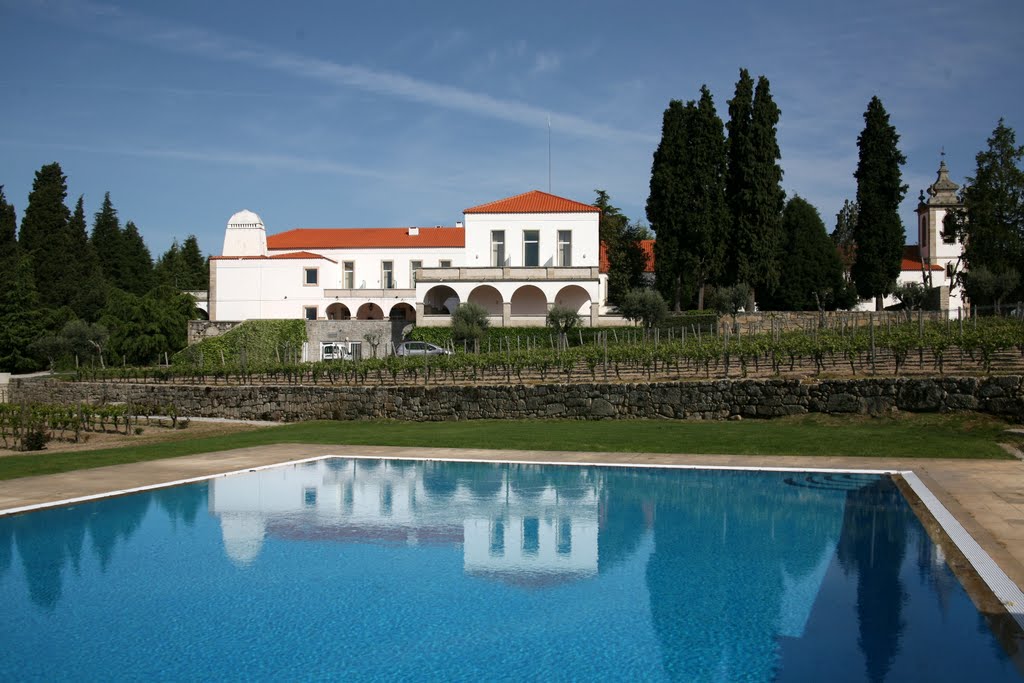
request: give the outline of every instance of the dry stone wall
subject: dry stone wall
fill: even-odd
[[[182,416],[289,421],[316,419],[350,420],[384,418],[414,421],[545,418],[594,419],[650,418],[689,419],[767,418],[808,413],[854,413],[880,415],[898,411],[937,412],[972,410],[1024,421],[1024,376],[975,378],[824,380],[810,383],[784,379],[618,384],[585,383],[544,385],[347,387],[304,385],[264,386],[188,386],[17,380],[11,387],[11,400],[50,402],[134,402],[150,412],[162,413],[172,404]]]

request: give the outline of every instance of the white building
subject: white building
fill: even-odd
[[[301,228],[268,235],[258,215],[247,210],[234,214],[228,222],[221,256],[211,257],[209,313],[210,321],[260,319],[408,320],[420,325],[445,325],[458,302],[476,302],[490,313],[492,326],[543,326],[548,309],[560,304],[578,311],[586,324],[598,326],[608,280],[600,271],[599,208],[535,190],[464,210],[464,220],[451,227],[369,228]]]
[[[918,244],[904,246],[901,271],[897,279],[897,285],[915,283],[931,288],[938,288],[939,308],[947,311],[954,318],[965,304],[962,288],[953,281],[953,276],[963,251],[963,245],[959,240],[943,238],[943,223],[946,213],[960,205],[956,193],[959,186],[950,180],[947,167],[943,158],[937,172],[937,180],[925,191],[921,192],[917,209],[918,223]],[[874,300],[865,300],[858,306],[858,310],[874,310]],[[884,307],[895,306],[900,303],[894,296],[890,295],[884,299]]]

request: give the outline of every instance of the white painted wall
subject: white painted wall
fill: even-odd
[[[216,316],[218,320],[275,319],[304,319],[304,306],[318,306],[318,317],[324,317],[327,303],[323,297],[323,282],[336,282],[340,265],[323,259],[240,259],[211,259],[211,281],[215,283],[211,295],[216,296]],[[318,268],[321,285],[316,286],[304,286],[304,268]]]
[[[355,268],[354,284],[356,289],[376,289],[382,287],[382,261],[393,261],[394,284],[397,289],[412,288],[410,263],[414,260],[422,260],[422,268],[439,267],[441,260],[451,261],[452,266],[464,265],[465,250],[458,248],[391,248],[389,249],[311,249],[307,250],[338,262],[337,277],[330,281],[322,281],[322,287],[331,289],[342,288],[342,265],[344,261],[353,261]],[[271,255],[275,254],[292,253],[294,249],[270,250]]]
[[[551,214],[465,214],[466,245],[464,266],[473,267],[491,267],[491,232],[497,230],[505,230],[505,265],[513,267],[524,267],[523,232],[527,230],[536,230],[540,231],[539,266],[553,267],[558,265],[556,255],[558,230],[568,230],[572,232],[572,266],[597,266],[599,262],[598,213],[555,213]]]

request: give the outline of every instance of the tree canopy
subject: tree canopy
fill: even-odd
[[[899,207],[908,187],[902,183],[900,167],[907,161],[898,148],[899,136],[878,96],[872,98],[864,114],[865,126],[858,138],[859,158],[856,172],[858,213],[854,231],[856,254],[851,274],[860,298],[875,297],[879,308],[883,296],[891,292],[900,273],[904,240],[904,229],[899,216]]]
[[[616,305],[625,293],[631,289],[642,285],[646,261],[640,242],[643,238],[644,229],[638,224],[630,223],[628,217],[621,213],[620,209],[611,205],[608,193],[601,189],[596,189],[597,198],[593,205],[602,210],[599,222],[599,234],[608,262],[608,302]]]

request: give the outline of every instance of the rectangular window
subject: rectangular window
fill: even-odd
[[[345,261],[343,264],[343,289],[355,289],[354,268],[354,261]]]
[[[416,283],[416,271],[422,267],[422,260],[414,260],[410,262],[410,279],[411,287],[415,289]]]
[[[382,261],[382,265],[381,284],[382,288],[387,289],[394,288],[393,265],[393,261]]]
[[[491,267],[503,267],[505,264],[505,230],[495,230],[491,232]]]
[[[527,230],[523,232],[524,238],[524,260],[523,265],[527,267],[535,267],[539,265],[539,231],[533,230]]]
[[[440,260],[439,263],[439,267],[444,268],[450,268],[451,266],[451,260]]]
[[[315,507],[317,502],[317,489],[314,487],[305,487],[303,490],[303,501],[305,506],[310,507]]]
[[[318,268],[304,268],[304,275],[303,284],[307,286],[314,286],[318,285]]]
[[[557,265],[561,267],[572,267],[572,233],[568,230],[560,230],[558,233],[558,240]]]
[[[304,309],[304,318],[307,320],[316,320],[318,316],[318,308],[315,306],[305,306]]]

